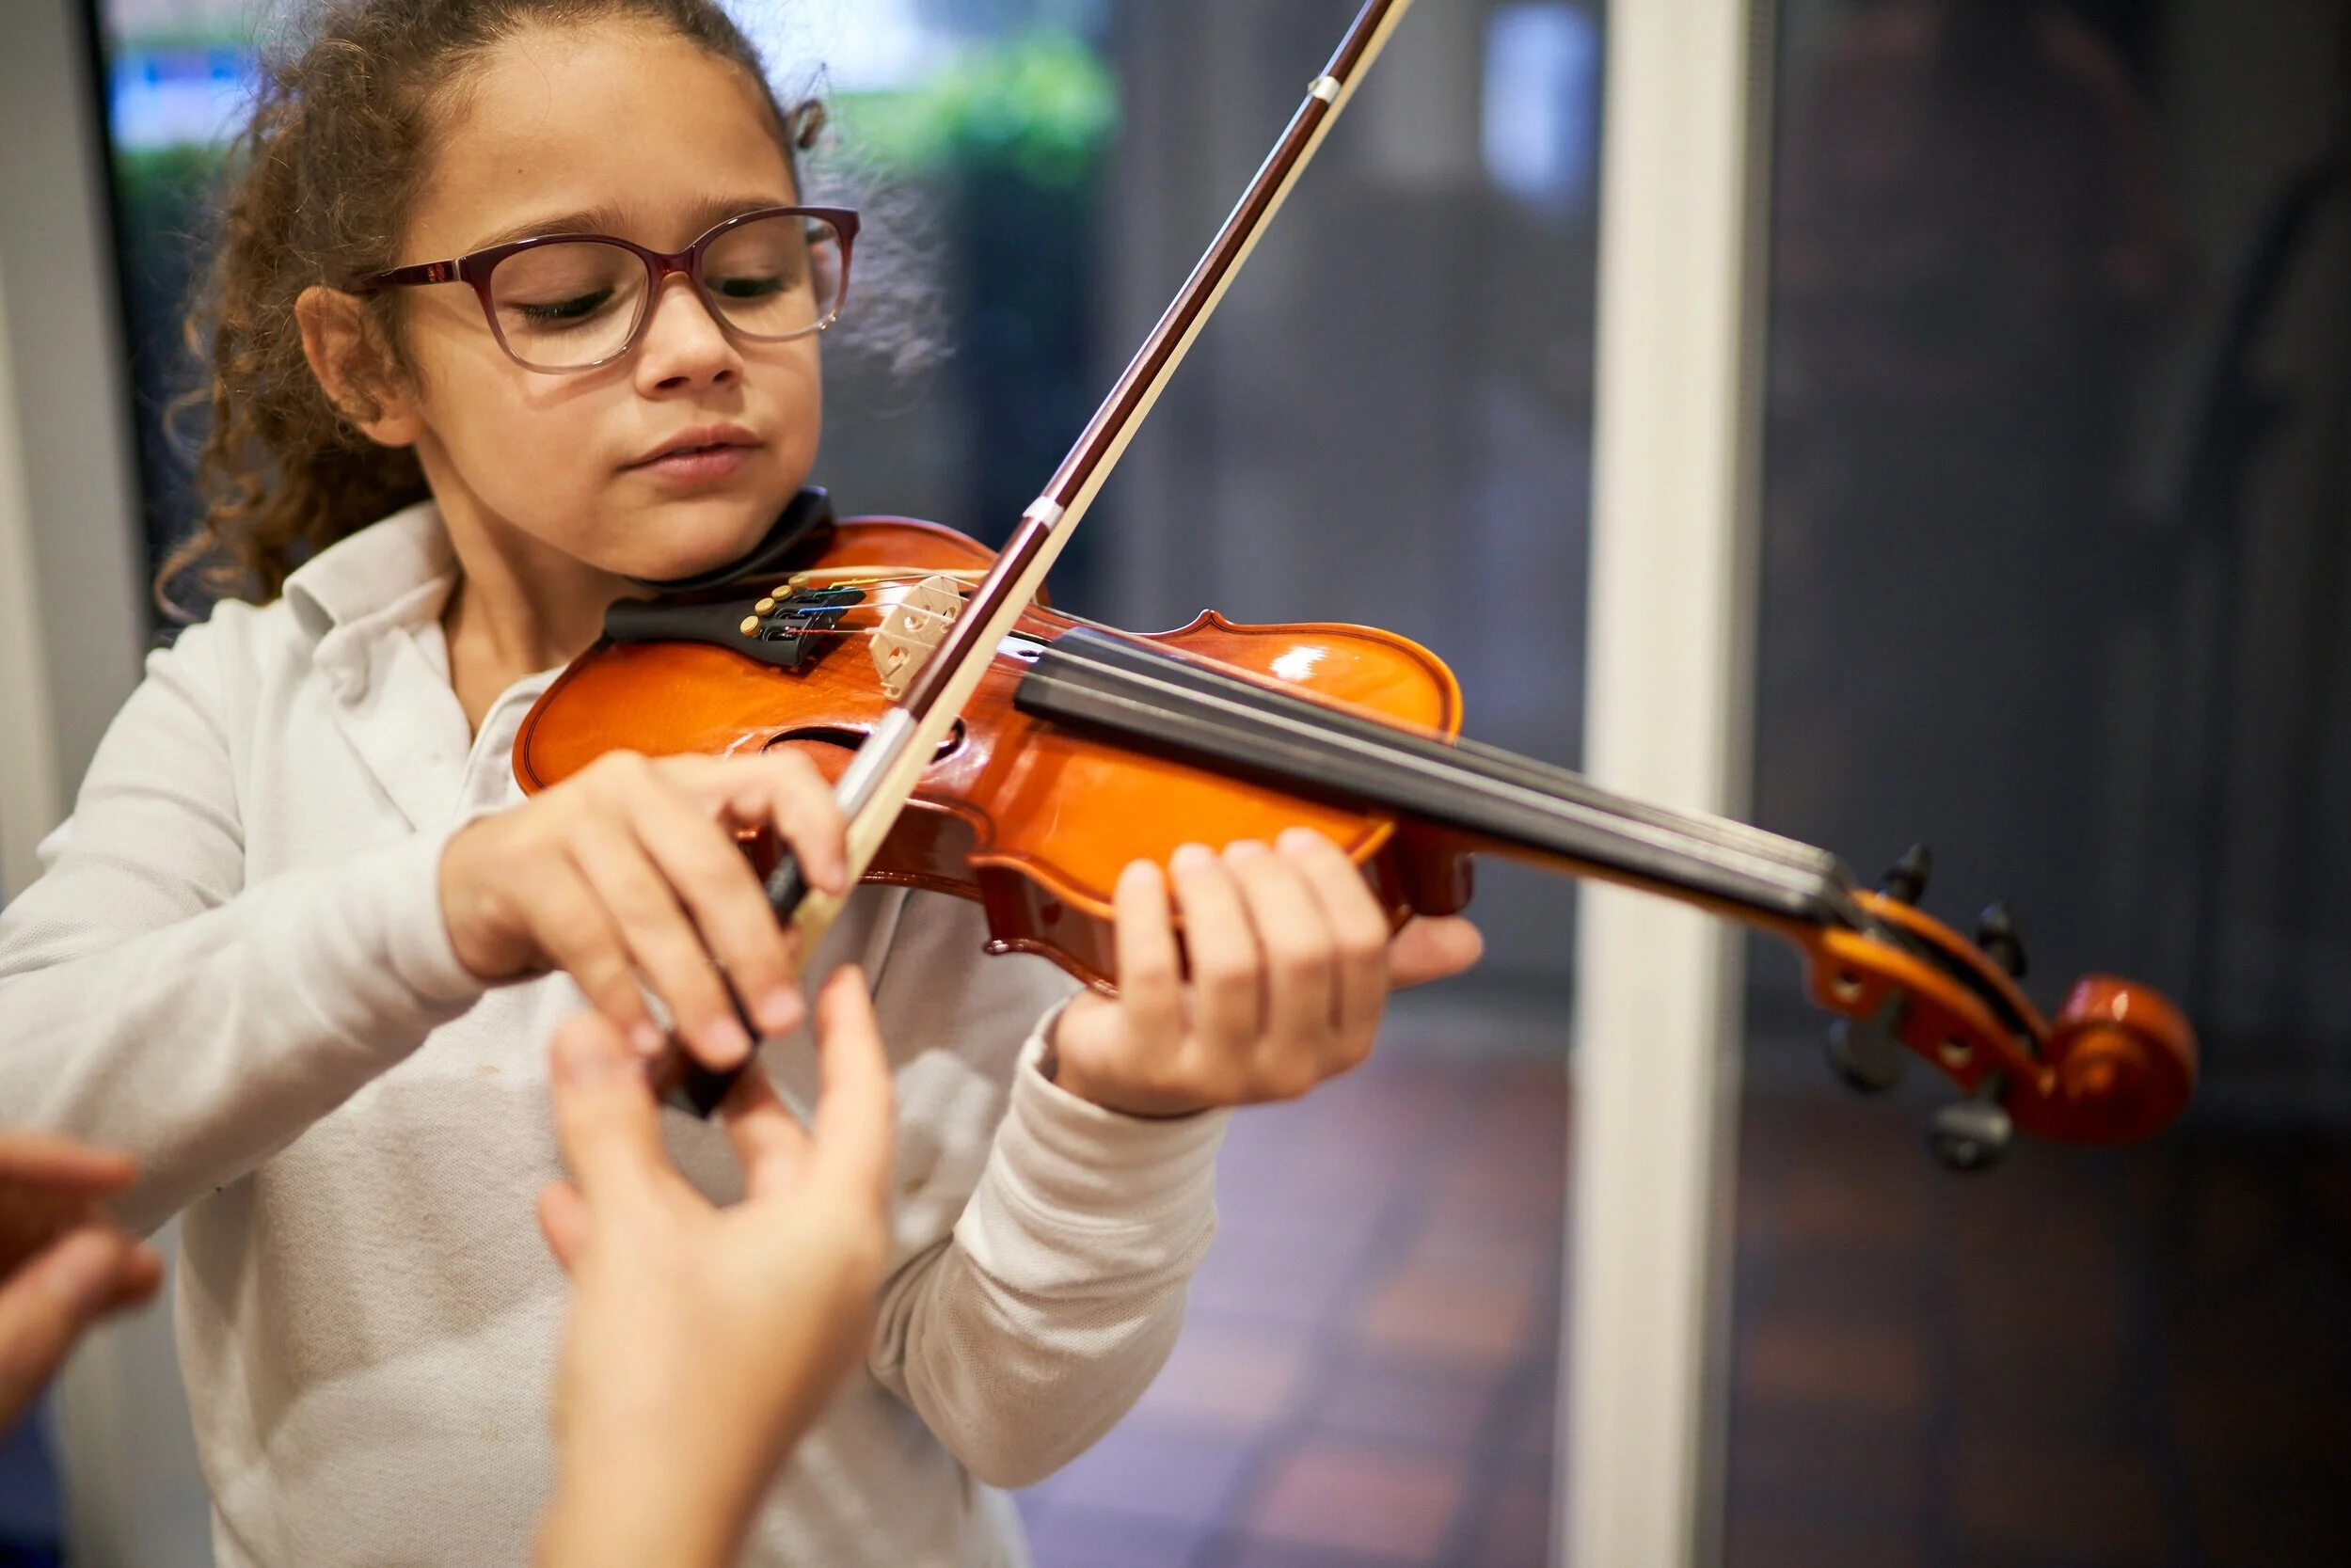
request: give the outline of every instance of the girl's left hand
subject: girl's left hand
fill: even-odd
[[[1390,990],[1460,974],[1479,958],[1483,941],[1469,921],[1417,918],[1393,935],[1368,885],[1345,854],[1318,832],[1295,828],[1271,846],[1247,841],[1230,845],[1221,857],[1204,846],[1186,846],[1171,857],[1168,878],[1150,861],[1127,865],[1115,894],[1119,996],[1081,992],[1058,1018],[1047,1060],[1050,1077],[1070,1092],[1108,1109],[1148,1117],[1297,1097],[1369,1056]],[[1183,918],[1192,975],[1186,982],[1170,915],[1168,880]]]

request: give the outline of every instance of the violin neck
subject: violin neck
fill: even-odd
[[[1062,633],[1040,651],[1013,699],[1022,711],[1066,725],[1112,733],[1137,749],[1207,762],[1304,794],[1383,808],[1577,870],[1692,901],[1766,926],[1860,927],[1851,876],[1825,850],[1726,819],[1660,808],[1606,791],[1571,770],[1476,743],[1426,736],[1204,665],[1177,653],[1080,626]]]

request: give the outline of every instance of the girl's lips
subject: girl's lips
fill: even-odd
[[[749,443],[726,442],[710,445],[677,449],[632,465],[630,471],[650,475],[675,484],[699,484],[723,480],[740,471],[751,460],[757,448]]]

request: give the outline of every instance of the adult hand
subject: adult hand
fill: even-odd
[[[874,1291],[888,1250],[887,1200],[893,1126],[892,1083],[861,973],[848,968],[832,976],[817,1002],[822,1091],[810,1130],[801,1128],[761,1070],[744,1073],[721,1111],[745,1176],[745,1199],[720,1211],[692,1189],[664,1155],[656,1108],[642,1070],[611,1022],[592,1012],[566,1022],[551,1044],[557,1133],[572,1178],[543,1192],[538,1213],[548,1243],[577,1286],[555,1390],[561,1482],[540,1540],[542,1564],[724,1564],[784,1454],[868,1345]]]
[[[160,1259],[104,1215],[101,1202],[130,1185],[136,1168],[131,1157],[43,1133],[0,1132],[0,1429],[13,1424],[33,1402],[86,1327],[113,1311],[153,1295],[161,1278]]]
[[[664,1002],[687,1048],[707,1066],[723,1070],[747,1059],[753,1045],[728,997],[729,984],[766,1035],[786,1034],[803,1019],[792,933],[778,922],[736,834],[770,828],[789,846],[812,886],[837,895],[846,885],[845,825],[829,786],[811,762],[793,752],[753,756],[648,758],[614,752],[521,805],[479,818],[458,832],[444,849],[439,874],[442,911],[453,947],[468,970],[484,980],[503,980],[560,967],[645,1056],[659,1053],[665,1040],[640,987],[639,976]]]
[[[1167,877],[1151,862],[1136,862],[1123,870],[1115,894],[1118,997],[1085,992],[1072,1000],[1056,1022],[1053,1045],[1055,1081],[1083,1099],[1132,1115],[1163,1116],[1299,1096],[1369,1056],[1389,991],[1461,973],[1480,957],[1483,939],[1466,919],[1416,919],[1393,935],[1366,882],[1345,854],[1318,832],[1295,828],[1274,846],[1238,841],[1219,856],[1203,846],[1185,846],[1172,857]],[[1187,983],[1170,916],[1170,881],[1191,966]]]

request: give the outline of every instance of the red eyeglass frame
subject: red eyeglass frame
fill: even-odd
[[[471,286],[496,341],[518,366],[541,373],[569,373],[612,364],[634,351],[653,315],[651,305],[669,276],[684,273],[724,331],[756,341],[778,343],[822,332],[837,320],[849,293],[853,245],[861,222],[855,210],[808,206],[762,208],[732,216],[714,226],[679,252],[660,253],[618,236],[592,233],[560,233],[528,237],[442,261],[405,265],[354,279],[342,286],[344,293],[368,295],[389,288],[463,282]],[[636,255],[648,269],[646,300],[626,341],[611,355],[579,366],[548,367],[530,363],[515,352],[499,325],[491,293],[491,275],[499,263],[514,254],[550,245],[581,242],[607,244]],[[733,230],[753,222],[789,216],[812,217],[829,223],[838,235],[841,250],[839,294],[829,312],[812,325],[773,336],[744,331],[712,302],[701,271],[707,248]]]

